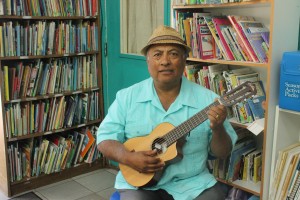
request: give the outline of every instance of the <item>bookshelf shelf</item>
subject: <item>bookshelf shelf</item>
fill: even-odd
[[[28,7],[36,0],[29,0],[25,2],[26,10],[20,6],[17,11],[8,5],[14,1],[4,0],[0,5],[0,66],[0,130],[4,130],[0,138],[0,190],[9,197],[24,192],[101,168],[109,164],[97,149],[94,138],[98,126],[103,119],[103,88],[102,83],[100,15],[98,15],[99,7],[98,1],[90,1],[81,8],[79,4],[75,8],[59,6],[60,11],[49,10],[45,11],[42,7]],[[19,13],[53,13],[53,15],[65,15],[68,9],[83,16],[15,16]]]
[[[250,181],[246,181],[238,180],[231,182],[218,178],[216,179],[221,182],[236,188],[238,188],[255,195],[259,196],[260,194],[260,190],[261,182],[253,183],[255,182]]]
[[[278,107],[279,111],[282,112],[293,114],[297,116],[300,116],[300,112],[296,111],[292,111],[292,110],[285,109]]]
[[[193,58],[189,58],[186,60],[190,61],[206,63],[224,64],[228,65],[237,66],[243,66],[263,68],[267,68],[269,65],[266,63],[258,63],[248,62],[232,61],[221,60],[213,59],[205,59]]]
[[[94,88],[87,89],[81,90],[71,91],[60,93],[53,94],[41,95],[40,97],[40,95],[33,97],[28,97],[17,99],[12,100],[8,101],[4,101],[4,104],[15,103],[21,102],[34,101],[45,99],[49,99],[51,98],[64,96],[68,96],[76,94],[87,93],[94,91],[100,90],[99,86]]]
[[[103,120],[98,119],[98,120],[89,121],[89,122],[83,124],[75,125],[71,127],[58,129],[53,130],[44,132],[38,132],[22,136],[14,137],[8,139],[8,142],[13,142],[22,140],[31,138],[35,138],[38,137],[52,134],[57,133],[65,132],[71,130],[77,129],[78,128],[87,126],[95,124],[99,125],[99,123]]]
[[[92,55],[99,54],[99,51],[91,51],[87,52],[77,53],[59,54],[47,55],[29,56],[14,56],[0,57],[0,61],[11,60],[23,60],[40,59],[53,58],[70,57],[81,56],[88,55]]]
[[[261,6],[259,7],[270,4],[271,0],[254,0],[252,1],[241,2],[231,3],[211,4],[198,4],[190,5],[192,4],[178,5],[173,5],[172,8],[175,9],[194,9],[211,8],[213,9],[218,8],[224,8],[241,7],[247,7],[252,6],[256,7]]]
[[[238,122],[236,118],[230,118],[229,120],[230,122],[233,126],[242,128],[246,128],[251,124],[249,123],[243,124]]]
[[[1,15],[2,20],[3,19],[14,20],[96,20],[97,18],[97,16],[23,16],[5,15]]]
[[[258,196],[262,199],[269,199],[270,183],[273,176],[271,170],[275,165],[275,156],[280,149],[290,144],[300,140],[299,116],[299,112],[289,111],[277,108],[275,107],[278,102],[279,93],[278,89],[279,79],[280,65],[283,52],[290,51],[294,51],[298,49],[300,7],[299,0],[284,1],[276,0],[260,0],[246,1],[234,3],[212,4],[199,4],[187,5],[183,3],[175,6],[175,2],[186,2],[179,0],[174,0],[172,4],[172,10],[171,21],[174,27],[178,26],[178,20],[188,18],[193,19],[192,12],[205,13],[203,15],[220,16],[251,16],[266,26],[270,32],[269,49],[266,59],[259,62],[252,62],[229,61],[230,57],[223,43],[228,42],[234,44],[230,38],[227,29],[230,34],[230,28],[223,29],[224,33],[228,40],[224,37],[222,42],[218,47],[223,48],[223,55],[227,54],[228,60],[204,59],[195,58],[199,53],[197,48],[191,53],[196,56],[187,58],[187,61],[191,61],[191,69],[193,64],[200,63],[200,67],[218,64],[228,65],[230,69],[247,68],[259,73],[266,92],[265,117],[264,129],[263,133],[255,137],[256,145],[262,149],[262,170],[261,174],[262,180],[258,183],[238,181],[232,183],[222,180],[219,181],[248,192]],[[190,22],[190,36],[190,44],[197,46],[193,38],[195,31],[194,24],[187,20],[181,23],[182,32],[186,32],[184,25],[188,27],[188,22]],[[233,119],[229,120],[234,127],[247,128],[248,124],[242,124]],[[180,11],[191,14],[183,15],[178,15]],[[238,55],[233,55],[234,59],[238,60]],[[212,27],[203,30],[213,31]],[[280,13],[286,13],[285,17]],[[220,30],[214,33],[220,34]],[[201,73],[196,75],[201,77]],[[282,39],[283,34],[285,39]]]

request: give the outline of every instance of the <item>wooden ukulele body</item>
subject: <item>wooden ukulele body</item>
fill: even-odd
[[[157,139],[162,138],[165,134],[174,129],[173,125],[169,123],[160,123],[149,135],[142,137],[138,137],[130,139],[124,143],[125,147],[130,151],[147,151],[153,149],[153,144]],[[149,186],[154,185],[158,181],[162,174],[162,172],[154,173],[141,173],[130,167],[129,166],[120,164],[119,166],[122,173],[128,183],[134,186],[138,187]],[[166,162],[172,160],[176,158],[178,154],[176,145],[176,141],[163,152],[157,154],[157,156]]]

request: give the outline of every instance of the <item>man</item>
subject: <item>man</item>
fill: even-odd
[[[186,141],[182,148],[183,158],[179,161],[168,165],[157,156],[159,152],[155,149],[142,151],[129,151],[122,144],[129,139],[148,135],[157,126],[163,122],[167,122],[177,126],[212,103],[218,96],[211,91],[199,85],[189,82],[183,75],[187,56],[190,49],[184,42],[178,32],[172,28],[165,26],[159,26],[153,33],[148,42],[141,52],[146,56],[150,78],[118,92],[115,100],[109,109],[108,113],[98,129],[97,138],[98,149],[102,152],[105,157],[142,173],[151,173],[163,170],[163,174],[158,183],[150,187],[137,188],[127,183],[121,171],[116,178],[115,188],[119,191],[122,200],[145,200],[176,199],[180,200],[203,199],[215,200],[225,199],[225,195],[216,180],[208,171],[206,164],[208,153],[218,158],[224,158],[228,156],[237,138],[236,134],[230,124],[226,119],[226,108],[222,105],[211,107],[207,113],[208,119],[187,134],[185,138]]]

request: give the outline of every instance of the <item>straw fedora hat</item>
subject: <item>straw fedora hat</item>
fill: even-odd
[[[183,47],[186,51],[187,54],[191,49],[187,46],[182,38],[178,32],[174,29],[170,27],[162,25],[160,25],[154,30],[150,38],[149,39],[147,44],[141,51],[142,54],[145,55],[147,54],[148,49],[151,45],[158,44],[177,44]]]

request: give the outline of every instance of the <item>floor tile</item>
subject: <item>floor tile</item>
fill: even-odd
[[[97,170],[87,173],[76,176],[71,179],[75,180],[78,179],[91,175],[98,173],[105,170],[106,169],[100,169],[98,170]]]
[[[82,197],[78,199],[75,200],[110,200],[105,198],[104,198],[95,193],[93,193],[87,196],[83,197]]]
[[[27,192],[27,193],[19,195],[10,199],[15,200],[40,200],[42,199],[38,197],[40,196],[38,196],[33,192]]]
[[[41,190],[38,190],[38,192],[49,200],[74,200],[79,198],[84,197],[90,194],[92,194],[92,192],[75,181],[70,181],[65,183]]]
[[[115,188],[111,187],[111,188],[106,189],[99,192],[97,192],[97,194],[105,199],[109,200],[111,195],[116,191]]]
[[[115,175],[117,175],[118,171],[119,170],[113,169],[104,169],[107,171]]]
[[[35,190],[34,193],[43,200],[49,200],[47,198],[42,195],[42,194]]]
[[[62,181],[61,181],[47,185],[34,189],[34,191],[44,190],[45,189],[53,187],[59,185],[61,185],[68,182],[72,181],[72,179],[67,179]]]
[[[87,176],[77,179],[74,180],[90,190],[94,192],[98,192],[105,189],[112,187],[113,187],[115,180],[115,175],[109,172],[105,171],[100,171],[100,172]]]

